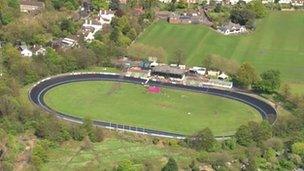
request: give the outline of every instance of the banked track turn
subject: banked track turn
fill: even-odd
[[[142,84],[146,82],[146,79],[122,76],[118,74],[110,73],[89,73],[76,73],[64,74],[44,79],[35,84],[29,91],[29,99],[36,105],[46,111],[50,113],[55,114],[58,118],[69,121],[75,123],[82,123],[82,119],[78,117],[72,116],[72,114],[62,113],[50,108],[44,101],[44,96],[48,90],[60,85],[69,83],[73,82],[88,81],[110,81],[123,82],[137,84]],[[261,115],[263,119],[268,120],[272,125],[276,120],[277,116],[277,112],[274,107],[267,102],[256,97],[233,90],[229,90],[219,89],[208,87],[196,87],[177,84],[157,82],[159,81],[148,80],[148,85],[151,85],[175,89],[179,89],[218,96],[239,101],[248,105],[256,109]],[[165,131],[148,129],[132,126],[117,124],[98,120],[94,120],[93,124],[97,126],[112,129],[125,131],[132,132],[154,136],[163,137],[183,139],[186,135],[170,132]],[[228,136],[216,137],[219,139],[230,137]]]

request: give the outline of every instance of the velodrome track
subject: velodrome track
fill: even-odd
[[[109,73],[73,73],[69,74],[65,74],[47,78],[39,82],[32,87],[29,92],[29,99],[36,105],[46,111],[50,113],[54,114],[59,118],[75,123],[82,123],[82,119],[66,113],[61,113],[50,108],[44,101],[44,96],[46,92],[56,86],[73,82],[86,81],[109,81],[124,82],[136,84],[142,84],[146,82],[146,79],[137,78],[122,76],[117,74]],[[187,86],[178,84],[164,83],[156,81],[149,80],[147,85],[153,85],[162,87],[166,87],[170,88],[209,94],[223,97],[239,101],[248,105],[256,109],[261,115],[263,119],[268,120],[272,124],[276,121],[277,113],[273,106],[267,102],[253,96],[232,90],[219,89],[208,87],[201,87]],[[95,120],[97,121],[93,121],[94,125],[105,128],[125,131],[132,132],[154,136],[173,138],[183,139],[186,135],[182,134],[150,129],[143,128],[132,126],[117,124],[103,121],[99,121]],[[226,137],[216,137],[220,139]]]

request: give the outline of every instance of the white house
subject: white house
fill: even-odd
[[[33,54],[32,51],[28,49],[27,45],[26,45],[23,41],[19,47],[20,52],[21,56],[26,57],[32,57]]]
[[[290,4],[291,2],[291,0],[279,0],[279,3],[282,4]]]
[[[304,6],[304,0],[291,0],[291,4],[294,6]]]
[[[104,10],[100,10],[98,15],[100,18],[101,25],[102,24],[110,24],[113,18],[114,16],[115,18],[115,15],[113,11],[109,10],[110,11]]]
[[[218,79],[223,80],[224,80],[228,79],[228,75],[224,74],[226,73],[221,73],[218,77]]]
[[[86,42],[91,42],[94,40],[94,36],[98,31],[102,30],[104,24],[110,24],[112,20],[113,17],[115,17],[114,12],[110,10],[111,11],[104,10],[100,10],[98,14],[98,18],[93,20],[88,20],[86,19],[84,24],[82,25],[83,29],[84,39]],[[89,31],[90,30],[92,31]]]
[[[236,34],[243,33],[247,31],[245,27],[246,26],[241,26],[241,25],[230,22],[226,25],[224,25],[220,27],[218,27],[217,31],[225,35]]]
[[[232,5],[234,5],[238,3],[240,1],[238,0],[231,0],[228,2]]]
[[[66,46],[67,47],[74,47],[78,45],[77,41],[73,39],[67,38],[65,38],[61,40],[62,45]]]
[[[193,72],[197,73],[201,75],[205,75],[206,73],[206,68],[200,67],[195,66],[195,67],[190,68],[189,70]]]
[[[89,32],[84,38],[85,41],[90,43],[91,42],[95,39],[94,34],[93,32]]]
[[[30,50],[26,48],[27,49],[23,49],[21,52],[21,55],[24,57],[32,57],[33,54],[31,50],[30,52]]]
[[[41,46],[38,46],[34,45],[32,49],[31,49],[34,55],[35,53],[36,56],[40,55],[44,56],[46,53],[46,49]]]

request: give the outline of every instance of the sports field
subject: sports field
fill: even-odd
[[[262,121],[259,113],[251,107],[236,101],[214,96],[178,90],[168,89],[161,89],[161,92],[157,94],[152,94],[147,91],[147,87],[132,84],[98,81],[92,81],[90,82],[85,82],[71,83],[59,86],[52,89],[45,95],[45,102],[52,108],[60,112],[72,114],[76,116],[84,117],[117,123],[179,133],[190,134],[206,127],[208,127],[213,131],[215,135],[224,135],[233,134],[236,129],[241,125],[249,121]]]
[[[279,69],[281,72],[284,80],[298,86],[304,84],[304,12],[299,11],[297,12],[274,12],[264,19],[258,22],[256,31],[247,35],[229,36],[224,36],[205,26],[199,25],[176,25],[165,22],[158,22],[150,27],[138,38],[137,42],[155,47],[161,47],[166,51],[167,60],[173,56],[175,49],[182,49],[185,51],[186,59],[186,63],[190,65],[201,65],[203,58],[209,54],[218,54],[224,57],[236,59],[240,62],[249,61],[260,71],[271,69]]]

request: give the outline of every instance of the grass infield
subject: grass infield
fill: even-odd
[[[272,12],[269,16],[257,22],[257,28],[253,33],[235,36],[224,36],[205,26],[199,25],[180,25],[170,24],[166,22],[157,22],[150,27],[138,38],[137,43],[141,43],[147,45],[155,47],[161,47],[165,50],[168,62],[172,58],[176,49],[181,49],[185,51],[187,65],[201,65],[204,58],[209,54],[218,54],[227,58],[233,58],[240,62],[248,61],[254,65],[260,72],[269,69],[277,69],[281,71],[283,80],[291,84],[297,83],[294,89],[296,90],[304,88],[304,13],[300,11],[296,12]],[[300,84],[301,88],[298,87]]]
[[[100,81],[92,81],[90,82],[81,82],[65,84],[51,89],[45,96],[45,101],[47,105],[56,110],[64,113],[73,114],[74,116],[87,117],[94,119],[135,126],[179,133],[190,134],[206,127],[208,127],[213,131],[215,135],[224,135],[233,134],[240,125],[252,121],[261,121],[261,117],[257,111],[249,106],[236,101],[215,96],[185,91],[161,88],[161,93],[156,94],[152,94],[147,91],[147,87],[132,84]]]

